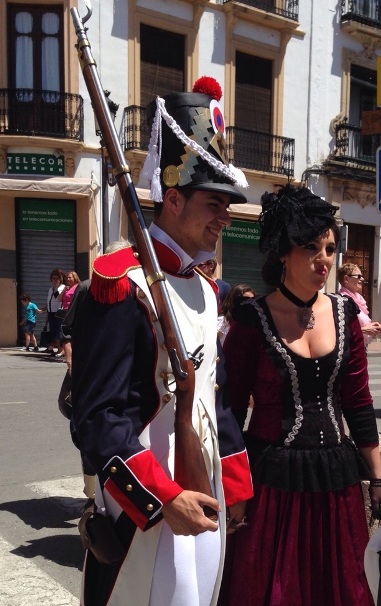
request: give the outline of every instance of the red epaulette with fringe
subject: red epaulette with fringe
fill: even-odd
[[[124,300],[130,291],[130,284],[127,275],[130,270],[141,266],[132,247],[128,247],[109,253],[97,257],[93,263],[93,269],[90,290],[94,298],[97,302],[111,304]]]

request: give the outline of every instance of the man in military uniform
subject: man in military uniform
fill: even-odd
[[[195,373],[192,422],[198,439],[213,496],[182,487],[175,479],[174,464],[176,395],[171,368],[155,306],[135,249],[130,247],[97,258],[94,263],[91,287],[81,307],[73,338],[73,402],[75,427],[81,446],[97,473],[99,481],[96,493],[97,511],[111,516],[115,534],[123,547],[123,557],[114,564],[100,564],[92,551],[87,550],[81,606],[209,606],[217,600],[224,556],[225,534],[243,525],[246,500],[253,495],[246,453],[239,430],[216,380],[217,302],[213,285],[193,269],[201,262],[211,257],[223,227],[230,224],[228,209],[230,203],[246,201],[237,184],[242,176],[226,162],[224,151],[224,128],[218,103],[203,87],[202,92],[174,94],[153,102],[146,110],[153,130],[145,171],[151,182],[151,196],[155,202],[155,214],[150,233],[187,352],[196,352],[202,346],[203,357]],[[206,505],[217,513],[217,520],[207,517],[203,509]]]

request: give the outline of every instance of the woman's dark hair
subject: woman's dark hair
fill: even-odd
[[[57,268],[53,270],[50,275],[50,281],[51,281],[53,277],[57,276],[60,280],[62,284],[63,283],[65,282],[65,272],[61,269]]]
[[[226,296],[222,304],[220,311],[221,315],[225,316],[226,320],[230,323],[232,319],[232,313],[237,299],[245,295],[245,293],[249,292],[255,295],[254,291],[249,285],[245,284],[239,284],[232,287]]]
[[[288,185],[279,190],[277,194],[270,194],[266,192],[261,198],[262,208],[259,218],[259,222],[262,228],[259,244],[260,251],[269,253],[267,259],[262,269],[262,276],[265,283],[271,286],[276,286],[280,285],[283,269],[283,265],[280,259],[291,250],[293,245],[302,246],[322,235],[329,230],[333,231],[336,246],[339,240],[340,232],[334,217],[337,208],[314,194],[308,188],[298,188]]]

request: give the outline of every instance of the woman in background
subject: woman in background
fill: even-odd
[[[75,271],[70,271],[66,273],[65,280],[65,288],[59,296],[58,298],[61,302],[61,308],[59,311],[59,315],[61,311],[62,318],[61,325],[63,320],[64,319],[69,308],[74,294],[77,287],[80,283],[80,279],[78,275]],[[71,345],[71,341],[64,339],[61,327],[60,334],[60,343],[63,350],[57,357],[65,356],[65,358],[69,371],[71,371],[71,360],[72,356]]]
[[[218,316],[217,327],[218,336],[222,345],[223,345],[231,324],[233,318],[232,315],[234,307],[239,297],[243,296],[250,298],[256,296],[252,288],[246,284],[238,284],[231,288],[224,300],[221,307],[220,315]]]
[[[44,352],[55,356],[61,354],[62,350],[62,347],[60,343],[60,330],[62,319],[58,318],[56,315],[61,306],[61,299],[59,298],[65,287],[65,273],[60,269],[56,268],[51,272],[50,277],[51,286],[48,291],[47,299],[47,303],[43,310],[43,311],[47,311],[47,318],[49,325],[51,341]],[[54,347],[58,350],[56,355]]]
[[[381,330],[381,324],[377,322],[373,322],[370,317],[366,301],[362,295],[362,293],[364,278],[360,269],[357,265],[350,263],[345,263],[338,268],[338,280],[341,286],[339,293],[344,296],[350,297],[355,301],[359,308],[359,321],[363,333],[365,345],[369,345],[373,339],[377,337]]]

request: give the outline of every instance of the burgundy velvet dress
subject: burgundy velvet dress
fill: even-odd
[[[364,573],[363,560],[368,535],[360,480],[368,477],[367,469],[355,446],[378,444],[377,426],[368,386],[367,363],[363,337],[353,302],[330,294],[337,334],[335,350],[320,358],[304,358],[292,352],[279,338],[265,299],[250,299],[241,305],[225,343],[226,362],[231,400],[241,428],[245,419],[249,394],[253,394],[255,405],[246,436],[255,493],[247,508],[248,527],[239,530],[229,541],[219,606],[374,606]],[[346,419],[353,441],[344,435],[342,414]]]

